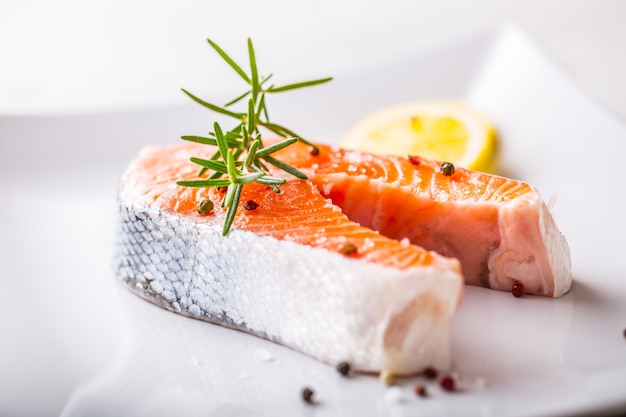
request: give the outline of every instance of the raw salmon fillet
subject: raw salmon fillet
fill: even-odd
[[[526,293],[558,298],[569,290],[572,282],[570,252],[566,240],[559,230],[552,215],[537,190],[527,183],[494,175],[459,168],[450,176],[442,175],[440,162],[417,157],[384,156],[322,146],[318,155],[312,155],[307,146],[299,143],[275,155],[280,159],[305,172],[325,197],[329,198],[352,220],[394,239],[408,239],[411,243],[434,251],[445,256],[459,259],[466,283],[510,292],[514,283],[521,283]]]
[[[225,211],[219,207],[223,194],[219,190],[179,187],[176,180],[197,178],[198,167],[189,161],[190,156],[209,158],[213,150],[204,145],[182,144],[168,147],[144,149],[123,176],[119,197],[121,220],[115,259],[117,273],[138,295],[177,313],[235,328],[275,341],[329,363],[349,361],[356,370],[372,372],[383,371],[409,375],[430,366],[439,369],[450,368],[450,324],[462,296],[463,282],[506,290],[519,281],[528,293],[557,297],[568,291],[571,281],[569,251],[549,212],[534,188],[520,181],[459,169],[451,176],[443,175],[434,161],[372,155],[321,145],[319,154],[314,156],[306,145],[297,144],[273,155],[307,173],[309,180],[289,179],[278,195],[264,185],[246,184],[230,235],[221,236]],[[207,215],[197,214],[196,203],[206,197],[213,201],[216,209]],[[259,205],[252,211],[242,207],[250,199]]]
[[[399,374],[413,374],[428,366],[446,370],[450,365],[450,335],[452,319],[461,299],[463,280],[458,262],[411,244],[408,240],[397,241],[353,222],[309,181],[292,179],[280,187],[281,194],[255,182],[244,187],[234,225],[227,237],[221,236],[225,211],[219,207],[223,195],[218,189],[199,189],[176,186],[176,180],[197,178],[198,167],[188,161],[190,156],[209,158],[212,149],[192,144],[144,149],[123,176],[119,197],[121,220],[115,259],[117,274],[139,295],[171,311],[238,329],[275,341],[328,363],[350,362],[355,370],[370,372],[385,370]],[[207,215],[197,214],[196,203],[208,197],[215,203],[215,210]],[[242,207],[250,199],[259,205],[253,211]]]

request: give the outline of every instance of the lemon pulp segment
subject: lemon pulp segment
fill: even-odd
[[[483,115],[458,102],[448,101],[421,101],[401,104],[383,109],[369,115],[359,122],[344,138],[341,143],[344,147],[368,152],[399,155],[416,155],[437,160],[451,162],[456,165],[478,170],[490,172],[494,171],[494,159],[496,147],[495,129],[489,120]]]

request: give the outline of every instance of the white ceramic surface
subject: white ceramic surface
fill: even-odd
[[[532,182],[547,199],[554,197],[556,219],[571,246],[575,284],[569,294],[555,300],[533,297],[514,299],[510,294],[469,287],[454,325],[453,346],[456,368],[464,388],[461,393],[445,394],[431,384],[431,398],[421,399],[411,394],[411,379],[389,390],[372,377],[341,378],[333,368],[261,339],[168,313],[137,298],[116,282],[109,267],[115,232],[115,191],[121,170],[143,144],[176,142],[178,135],[204,132],[212,116],[193,105],[133,112],[51,117],[0,117],[0,187],[3,202],[0,206],[0,294],[4,297],[0,309],[0,415],[127,416],[246,416],[250,415],[359,416],[532,416],[612,413],[626,408],[626,286],[622,251],[626,246],[626,198],[621,173],[626,144],[626,129],[580,92],[517,29],[507,29],[392,62],[386,62],[338,77],[329,85],[278,97],[271,105],[274,117],[317,140],[336,142],[356,120],[371,110],[405,100],[436,97],[460,98],[492,115],[501,135],[501,164],[504,174]],[[300,401],[300,389],[306,385],[314,388],[320,404],[309,406]]]

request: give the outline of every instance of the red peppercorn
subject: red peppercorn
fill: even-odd
[[[456,383],[454,378],[450,375],[443,375],[439,380],[439,384],[442,389],[450,392],[455,391],[456,387]]]
[[[246,210],[255,210],[260,205],[253,200],[249,200],[244,204],[243,208]]]
[[[414,393],[419,396],[421,397],[425,397],[428,395],[425,387],[421,384],[416,384],[414,387]]]
[[[419,165],[421,161],[421,158],[418,156],[413,155],[409,155],[408,158],[410,163],[414,165]]]
[[[514,297],[519,298],[523,296],[525,292],[524,290],[524,286],[523,284],[519,282],[515,282],[512,287],[512,289],[511,291]]]

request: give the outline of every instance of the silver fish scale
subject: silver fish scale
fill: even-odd
[[[222,225],[205,223],[211,217],[203,217],[203,222],[130,201],[121,193],[119,202],[120,222],[114,258],[115,273],[138,295],[164,308],[177,313],[245,331],[283,344],[321,360],[333,363],[348,360],[358,369],[366,371],[420,369],[425,366],[447,367],[449,363],[447,340],[449,317],[443,315],[442,338],[419,342],[435,353],[415,359],[401,350],[387,351],[383,345],[383,336],[392,316],[424,291],[431,291],[434,287],[426,282],[437,280],[437,293],[431,295],[440,298],[441,310],[452,316],[458,299],[461,280],[458,273],[427,268],[400,270],[345,257],[328,251],[235,229],[226,237],[221,236]]]

